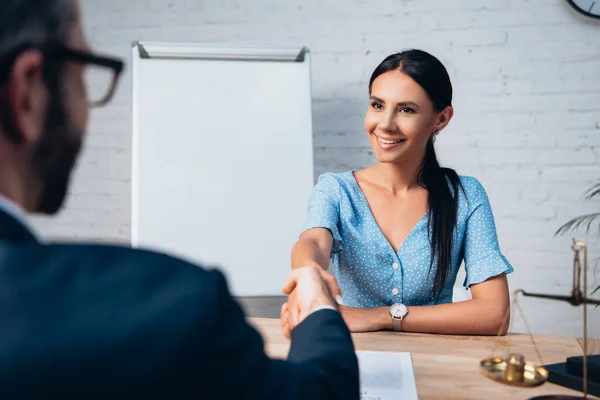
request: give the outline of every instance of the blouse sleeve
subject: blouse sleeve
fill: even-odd
[[[513,268],[506,258],[500,251],[494,218],[487,194],[480,182],[474,177],[463,183],[467,194],[469,205],[469,214],[467,218],[464,245],[464,254],[466,274],[464,285],[468,289],[471,285],[483,282],[492,277],[505,273],[507,274],[513,272]]]
[[[332,254],[342,251],[342,242],[339,227],[340,223],[339,212],[339,198],[340,186],[337,180],[333,174],[322,174],[319,178],[317,183],[312,191],[309,199],[307,217],[302,232],[306,231],[313,228],[324,228],[329,230],[333,237]]]

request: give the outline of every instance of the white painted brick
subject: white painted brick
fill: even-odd
[[[550,249],[556,249],[561,248],[556,244],[557,240],[552,240],[551,233],[541,236],[527,236],[516,233],[509,227],[505,228],[500,226],[496,229],[498,230],[498,235],[502,238],[500,243],[502,247],[508,249],[504,252],[511,255],[512,258],[517,259],[522,257],[518,255],[518,251],[546,251]],[[526,260],[527,256],[525,254],[522,258]]]
[[[538,7],[533,13],[532,18],[530,21],[536,25],[551,24],[576,24],[581,22],[575,18],[567,19],[565,18],[566,14],[565,5],[564,3],[555,3],[554,6],[548,2],[542,7]]]
[[[459,128],[458,119],[456,119],[457,124],[452,127],[448,127],[442,131],[440,133],[436,141],[436,145],[438,149],[449,148],[447,149],[460,148],[465,148],[469,154],[472,150],[472,147],[475,143],[476,138],[473,134],[473,132],[479,132],[476,128],[464,129]]]
[[[433,53],[438,53],[443,50],[451,50],[452,45],[446,37],[441,38],[428,35],[422,35],[419,31],[406,34],[399,34],[397,35],[388,33],[372,34],[371,33],[363,35],[364,49],[372,51],[383,48],[389,49],[389,53],[394,53],[406,48],[419,48],[426,49]],[[350,42],[347,38],[346,40]]]
[[[546,167],[540,171],[540,177],[551,186],[555,183],[570,182],[586,182],[590,183],[598,179],[600,175],[600,167],[599,163],[594,165],[584,166],[571,165],[559,166],[550,166]]]
[[[533,130],[529,130],[521,132],[527,145],[538,150],[545,149],[553,149],[556,147],[557,137],[560,134],[558,130],[554,129],[547,129],[543,130],[536,127],[537,128]]]
[[[536,118],[536,127],[546,129],[557,129],[563,132],[570,132],[576,129],[585,129],[585,130],[597,128],[598,120],[598,112],[571,112],[563,113],[552,110],[548,110],[544,112],[537,113]],[[563,107],[567,108],[568,104]]]
[[[551,185],[548,185],[548,190],[550,194],[552,199],[556,201],[564,201],[575,202],[583,200],[584,196],[584,190],[573,190],[574,186],[572,182],[568,182],[556,183],[556,182]]]
[[[561,94],[565,92],[565,82],[561,79],[556,79],[553,80],[534,81],[533,86],[533,93],[538,94]]]
[[[511,115],[510,118],[503,118],[501,124],[505,131],[511,133],[515,133],[518,135],[523,135],[524,130],[531,130],[536,124],[535,116],[531,114],[520,114],[518,115]]]
[[[507,42],[507,34],[504,30],[498,29],[491,30],[489,29],[468,29],[470,30],[452,31],[444,32],[444,37],[454,46],[460,47],[461,46],[486,46],[503,44]]]
[[[527,202],[528,204],[532,204],[540,206],[546,206],[544,203],[549,200],[550,196],[550,192],[548,189],[549,184],[545,183],[534,183],[530,182],[526,184],[518,183],[513,184],[518,187],[514,188],[519,192],[519,198],[523,201]],[[518,185],[522,186],[520,189]]]
[[[563,148],[561,149],[548,149],[538,153],[537,156],[539,162],[541,166],[576,165],[592,165],[597,164],[597,160],[593,151],[589,148],[583,148],[579,149],[571,148]]]
[[[528,144],[526,136],[520,132],[512,133],[514,132],[504,132],[496,134],[487,130],[485,132],[472,134],[471,137],[475,139],[474,146],[485,151],[495,152],[494,150],[504,153],[508,151],[502,149],[518,148],[521,149]]]
[[[509,217],[498,218],[497,224],[499,231],[501,228],[504,232],[508,232],[503,229],[510,229],[511,234],[517,231],[520,236],[528,237],[543,235],[548,236],[553,233],[548,234],[548,224],[542,220],[534,220],[526,219],[524,215],[517,218]],[[492,203],[496,209],[501,206],[498,204]],[[497,210],[494,214],[498,214]]]
[[[557,217],[561,220],[561,225],[571,219],[580,215],[596,213],[598,212],[598,202],[588,201],[581,201],[575,206],[573,201],[558,201],[557,208]],[[598,222],[591,225],[594,227],[598,228]]]
[[[591,79],[579,76],[574,76],[568,75],[564,80],[565,90],[571,93],[590,92],[598,93],[600,90],[600,80],[596,79]]]
[[[558,4],[560,0],[549,0],[551,1],[543,0],[510,0],[510,9],[521,12],[523,10],[533,9],[537,11],[539,10],[543,11],[543,8],[548,6],[550,2],[550,4]]]
[[[517,203],[518,207],[512,207],[506,210],[502,209],[502,212],[498,213],[499,217],[517,218],[520,216],[524,215],[530,220],[549,220],[556,217],[557,213],[557,209],[550,207],[540,207],[530,203]]]
[[[516,95],[528,94],[533,93],[534,89],[534,81],[531,79],[505,79],[504,82],[505,92],[508,94],[513,96]]]
[[[561,70],[560,65],[543,60],[532,60],[525,62],[521,59],[509,59],[501,64],[499,68],[503,77],[510,79],[533,79],[531,78],[553,80],[561,77]]]
[[[482,95],[490,95],[503,94],[505,86],[503,80],[497,79],[499,80],[468,80],[464,82],[464,84],[460,85],[460,90],[471,95],[481,94]]]
[[[565,132],[561,132],[556,135],[556,144],[560,147],[573,147],[596,146],[600,146],[600,130],[578,130],[571,133]]]
[[[480,166],[496,166],[501,167],[506,164],[510,165],[519,164],[523,165],[528,164],[535,165],[536,153],[532,148],[510,148],[508,149],[499,149],[496,151],[491,151],[482,152],[479,157]]]
[[[555,250],[556,251],[550,251],[535,251],[513,252],[513,257],[518,258],[528,258],[535,260],[536,266],[539,266],[544,273],[549,273],[556,272],[557,274],[565,274],[565,278],[571,278],[570,272],[568,268],[564,268],[563,266],[568,266],[572,265],[572,253]],[[571,245],[565,241],[565,248],[567,248]],[[549,236],[555,232],[548,232]],[[555,269],[559,269],[560,270],[552,271]],[[562,273],[560,269],[562,267]]]
[[[516,182],[529,182],[536,181],[540,174],[538,167],[530,165],[522,166],[513,164],[498,166],[482,166],[473,173],[478,176],[485,176],[490,182],[490,184],[500,184]]]
[[[533,11],[527,11],[517,14],[510,11],[473,11],[469,12],[461,11],[446,14],[443,18],[439,18],[437,26],[441,30],[465,29],[495,27],[526,26],[530,24],[534,13]]]
[[[448,2],[433,0],[422,0],[414,1],[405,1],[405,10],[410,13],[426,12],[431,14],[436,13],[443,15],[448,11],[453,11],[458,9],[463,10],[504,10],[508,8],[508,0],[500,0],[496,1],[492,0],[479,0],[475,2],[468,0],[453,0],[452,2]]]
[[[508,43],[520,43],[518,44],[528,43],[534,45],[541,42],[559,42],[566,43],[566,38],[570,37],[569,34],[573,32],[573,27],[569,25],[547,25],[548,29],[542,29],[538,26],[532,25],[533,26],[521,27],[522,26],[512,27],[508,35]],[[578,35],[577,37],[582,37]]]
[[[596,77],[600,68],[600,60],[594,59],[589,60],[581,61],[573,61],[567,60],[560,65],[561,69],[565,76],[575,77],[580,78],[588,78],[588,79]]]
[[[589,60],[590,54],[594,54],[594,45],[588,42],[579,40],[572,40],[566,44],[563,42],[544,42],[536,43],[535,46],[527,46],[527,56],[535,60],[543,60],[557,62],[564,60],[572,62],[575,61]],[[557,54],[560,54],[560,58],[557,60]]]

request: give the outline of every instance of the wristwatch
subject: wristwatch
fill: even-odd
[[[396,303],[390,306],[390,313],[392,317],[394,330],[400,332],[402,331],[402,320],[408,313],[408,308],[404,304],[400,303]]]

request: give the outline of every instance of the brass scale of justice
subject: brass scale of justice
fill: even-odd
[[[548,378],[549,372],[544,368],[539,350],[520,306],[517,301],[517,297],[520,293],[525,296],[564,301],[574,306],[583,305],[583,372],[582,377],[583,385],[583,396],[557,395],[545,395],[534,397],[531,400],[561,399],[566,400],[588,399],[587,348],[587,304],[599,305],[600,301],[587,298],[587,247],[585,243],[573,239],[572,249],[574,253],[573,270],[573,288],[570,296],[533,293],[526,292],[520,288],[513,293],[513,302],[506,315],[503,324],[495,341],[491,357],[481,360],[480,367],[484,375],[491,379],[504,384],[520,387],[531,387],[543,384]],[[542,365],[538,365],[526,360],[522,354],[510,353],[510,345],[508,345],[506,357],[494,357],[500,334],[509,321],[510,310],[516,307],[519,312],[527,330],[537,356]],[[583,251],[583,267],[582,269],[581,255]],[[583,286],[581,283],[583,274]]]

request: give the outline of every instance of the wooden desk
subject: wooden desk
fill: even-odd
[[[536,388],[515,388],[492,381],[481,373],[479,367],[480,360],[490,356],[495,337],[437,335],[387,332],[352,334],[356,350],[411,352],[419,399],[525,399],[544,394],[567,394],[576,395],[581,393],[548,382]],[[545,363],[564,362],[567,356],[582,354],[582,348],[576,338],[536,335],[535,339]],[[289,342],[282,336],[278,319],[249,318],[249,322],[263,335],[266,353],[275,358],[285,358],[289,350]],[[526,359],[537,362],[536,354],[528,335],[518,334],[511,334],[500,339],[496,355],[505,355],[509,344],[511,352],[517,352],[525,355]]]

